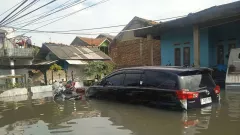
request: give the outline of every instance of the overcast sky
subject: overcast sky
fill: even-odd
[[[233,2],[238,0],[111,0],[107,2],[88,9],[61,20],[42,28],[38,29],[39,30],[53,31],[70,30],[77,30],[89,28],[103,27],[107,26],[127,24],[134,16],[152,20],[157,20],[172,17],[185,15],[202,10],[209,7],[228,3]],[[39,46],[41,46],[42,43],[51,41],[59,43],[70,44],[73,39],[77,36],[95,37],[95,35],[80,35],[83,34],[92,34],[113,32],[120,31],[123,27],[118,28],[106,29],[87,31],[82,31],[75,35],[69,35],[38,33],[29,33],[25,35],[32,37],[32,42]],[[87,1],[74,7],[69,9],[53,15],[42,20],[46,20],[63,15],[76,11],[100,1],[102,0],[87,0]],[[69,0],[58,0],[50,5],[32,14],[25,17],[23,21],[25,21],[35,16],[36,15],[50,10]],[[13,6],[23,0],[2,0],[0,6],[0,14]],[[30,11],[52,0],[40,0],[37,4],[27,10]],[[32,25],[25,27],[27,29],[33,29],[38,27],[47,23],[48,22]],[[8,26],[20,27],[15,23],[19,23],[20,20],[13,23]],[[0,16],[1,20],[6,14]],[[22,33],[16,32],[15,35],[18,35]]]

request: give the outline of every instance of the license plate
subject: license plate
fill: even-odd
[[[208,97],[206,98],[199,99],[201,100],[201,105],[212,103],[212,101],[211,97]]]

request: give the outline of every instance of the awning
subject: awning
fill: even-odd
[[[58,61],[59,60],[53,60],[51,61],[44,61],[37,63],[31,64],[34,65],[49,65],[54,63]]]
[[[67,63],[71,65],[87,65],[88,63],[84,61],[80,60],[66,60]]]

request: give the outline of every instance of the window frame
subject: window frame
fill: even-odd
[[[217,60],[217,64],[219,65],[220,64],[224,64],[225,62],[224,58],[225,60],[224,53],[224,45],[223,44],[219,44],[217,47],[217,53],[216,51],[217,55],[216,53],[217,57],[216,56]],[[219,52],[220,48],[223,50],[223,54],[221,56],[220,54],[220,50]]]
[[[190,54],[191,53],[190,47],[185,47],[183,48],[183,64],[184,66],[187,65],[187,66],[190,66],[190,57],[191,57],[191,54]],[[188,52],[188,54],[184,54],[187,53],[185,52],[185,49],[188,49],[189,52]],[[185,57],[187,55],[188,58],[188,61],[187,61],[187,58]],[[187,61],[187,62],[186,61]],[[185,63],[186,62],[186,63]]]
[[[181,48],[179,47],[175,48],[174,49],[174,65],[177,66],[181,66],[182,61],[181,58],[182,60],[181,53]],[[179,49],[179,57],[176,56],[177,53],[176,53]],[[176,60],[179,59],[179,61]]]
[[[179,90],[180,87],[178,75],[170,72],[167,72],[159,70],[145,70],[141,78],[143,82],[143,85],[140,86],[142,87],[154,89],[165,90],[170,91],[175,90],[173,91]],[[146,72],[152,72],[163,73],[169,76],[169,79],[167,79],[169,80],[173,80],[176,81],[176,88],[172,89],[164,88],[157,87],[153,87],[145,86],[144,83],[146,82],[145,79]],[[166,79],[166,81],[162,82],[165,83],[167,81]],[[172,79],[170,79],[170,78],[174,78]]]
[[[125,72],[125,78],[124,76],[123,86],[126,87],[141,87],[141,86],[140,82],[144,79],[142,79],[144,74],[144,72],[134,72],[136,73],[132,72],[134,73],[129,72]],[[129,86],[125,84],[125,79],[126,81],[127,74],[136,74],[140,75],[139,81],[139,85],[137,86]]]
[[[104,78],[103,82],[104,80],[104,84],[102,84],[102,83],[101,81],[101,85],[105,86],[103,85],[105,84],[107,80],[108,79],[114,76],[122,74],[123,76],[123,80],[122,80],[120,85],[104,85],[106,86],[123,86],[124,81],[125,77],[125,73],[123,72],[116,72],[118,73],[114,73],[110,75],[105,78]]]

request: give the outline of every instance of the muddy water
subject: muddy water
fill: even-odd
[[[157,109],[134,105],[127,104],[113,103],[105,101],[98,101],[94,100],[88,101],[76,101],[54,102],[50,95],[52,94],[44,93],[30,98],[26,96],[12,98],[0,99],[0,135],[81,135],[159,135],[193,135],[197,134],[210,135],[239,135],[240,129],[240,92],[227,91],[221,93],[222,98],[220,104],[215,104],[210,107],[202,109],[193,110],[186,112],[179,112]]]

